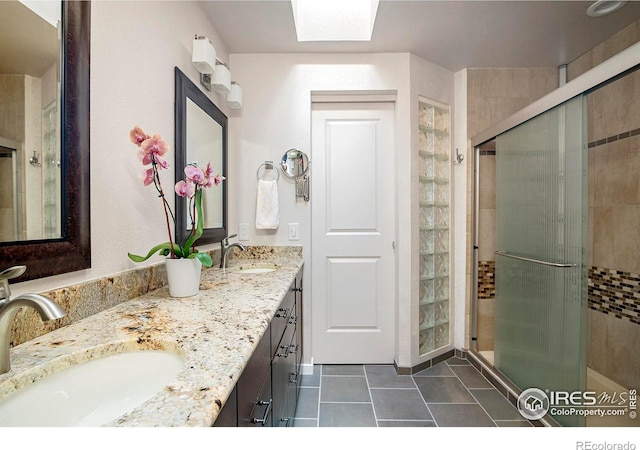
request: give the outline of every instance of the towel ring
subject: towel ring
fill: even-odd
[[[265,170],[270,170],[274,169],[274,166],[273,161],[266,161],[258,167],[256,174],[257,180],[261,180],[260,173],[260,171],[264,166]],[[278,181],[280,176],[279,171],[275,170],[276,176],[275,181],[277,182]]]

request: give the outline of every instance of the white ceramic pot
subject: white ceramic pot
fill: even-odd
[[[197,258],[185,259],[176,259],[166,258],[166,268],[169,292],[172,297],[188,297],[196,295],[199,289],[202,264]]]

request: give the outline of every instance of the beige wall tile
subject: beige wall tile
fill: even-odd
[[[500,97],[486,97],[476,102],[476,112],[475,125],[477,129],[470,135],[472,136],[487,129],[493,125],[500,122],[526,106],[530,103],[528,95],[527,97],[516,97],[512,98]]]
[[[567,81],[572,80],[593,68],[593,55],[592,51],[589,51],[568,64],[567,69]]]
[[[613,212],[613,207],[594,207],[594,220],[592,224],[594,231],[593,256],[593,265],[606,268],[613,268],[615,259],[613,249],[615,228]]]
[[[496,209],[479,209],[479,230],[478,255],[479,261],[495,261],[496,223]]]
[[[479,203],[479,207],[483,209],[495,209],[496,205],[496,155],[481,155],[480,158]]]
[[[25,124],[25,83],[23,75],[0,75],[0,98],[2,98],[2,102],[0,102],[0,136],[9,139],[21,142],[24,142]]]
[[[627,320],[619,319],[612,315],[589,309],[588,366],[616,382],[627,388],[637,388],[640,384],[640,359],[637,355],[638,348],[640,348],[640,326],[632,323]]]
[[[557,68],[539,68],[537,69],[530,69],[529,100],[532,102],[540,98],[558,88],[559,82],[559,74]]]
[[[589,150],[594,150],[595,160],[593,179],[590,173],[590,187],[594,182],[593,197],[593,206],[639,205],[640,197],[640,135],[596,147]]]
[[[596,206],[595,200],[596,178],[596,148],[589,148],[587,153],[588,155],[588,203],[590,207]]]
[[[568,64],[567,77],[569,81],[574,79],[623,50],[640,41],[640,19],[639,19],[590,51],[582,55]]]
[[[636,205],[630,206],[620,206],[613,208],[613,253],[614,261],[612,266],[603,266],[608,268],[623,271],[640,274],[640,206]]]
[[[495,318],[495,299],[481,299],[478,303],[477,345],[479,351],[488,350],[494,350]]]
[[[606,59],[610,58],[625,49],[640,41],[640,19],[625,28],[603,43],[603,57]]]
[[[591,226],[588,226],[588,264],[591,266],[597,265],[594,262],[594,233],[593,226],[595,218],[595,207],[589,207],[588,216],[588,222]]]
[[[593,255],[592,262],[594,266],[634,273],[640,273],[640,217],[640,205],[624,205],[608,207],[594,207],[594,222]]]
[[[605,138],[640,127],[640,71],[635,71],[591,93],[588,97],[593,97],[592,103],[588,113],[591,117],[593,135],[591,141]]]

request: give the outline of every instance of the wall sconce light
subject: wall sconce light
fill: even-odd
[[[196,35],[193,41],[192,56],[192,62],[196,69],[202,74],[210,74],[214,73],[216,62],[216,50],[208,39],[203,36]]]
[[[215,91],[221,94],[228,94],[231,89],[231,74],[229,68],[223,63],[218,60],[213,75],[212,86]]]
[[[227,104],[229,108],[234,109],[242,109],[242,91],[240,85],[236,82],[232,80],[229,93],[227,95]]]

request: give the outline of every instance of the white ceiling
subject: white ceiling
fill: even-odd
[[[455,72],[465,68],[494,67],[556,67],[572,61],[640,18],[640,0],[629,1],[621,10],[602,18],[591,18],[585,13],[591,1],[527,1],[517,0],[487,1],[381,0],[371,42],[323,42],[317,43],[297,42],[291,6],[289,0],[209,0],[204,3],[204,8],[230,53],[248,53],[409,52]]]
[[[18,2],[0,1],[0,74],[27,74],[37,78],[42,77],[49,68],[58,60],[59,51],[58,30],[52,26],[25,6]]]

